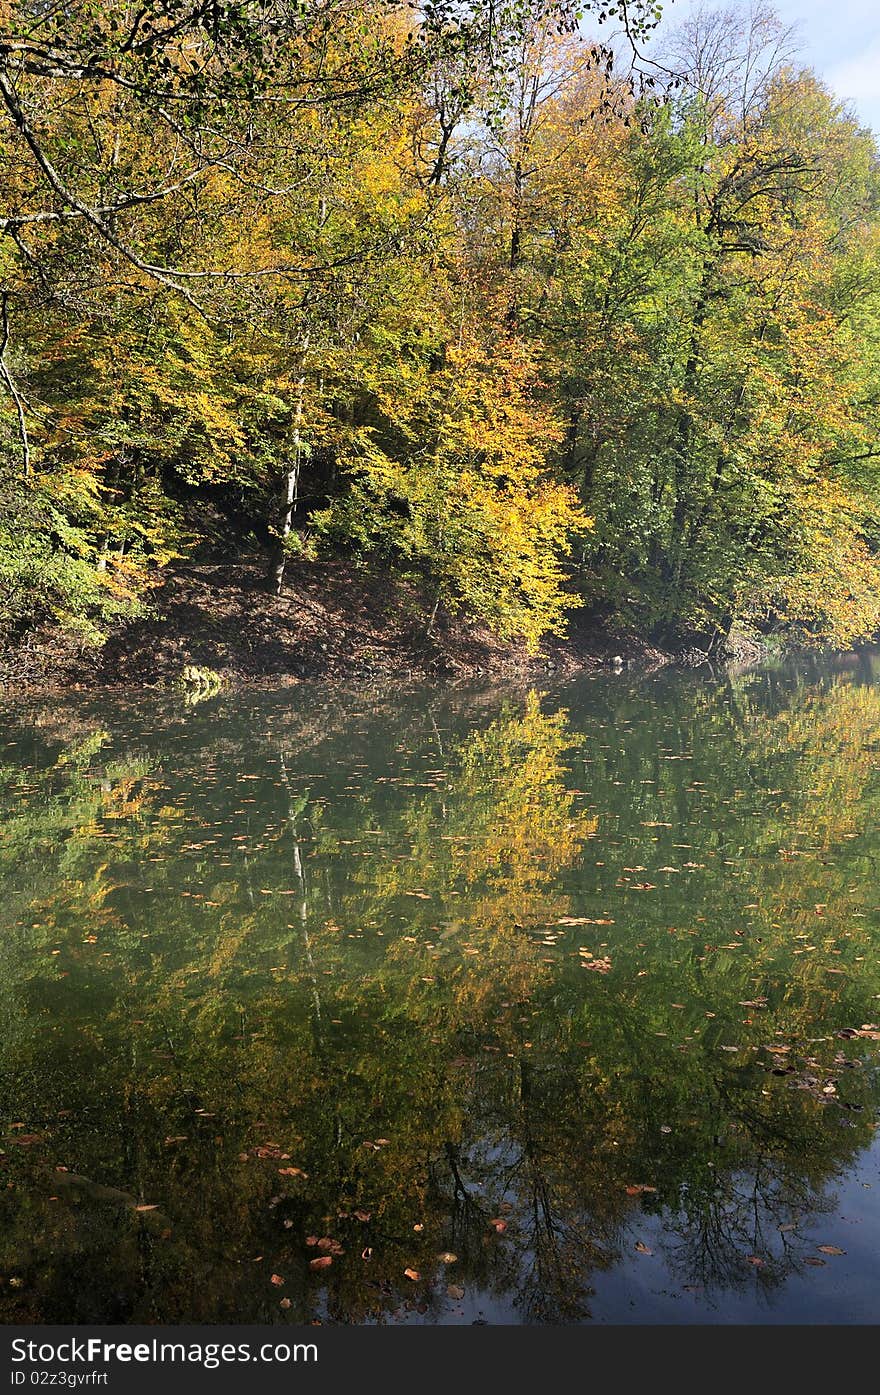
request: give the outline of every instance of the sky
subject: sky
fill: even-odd
[[[801,56],[804,66],[811,67],[828,83],[837,96],[850,102],[862,123],[871,127],[880,135],[880,0],[772,0],[772,7],[786,24],[796,26],[802,43]],[[697,0],[663,0],[664,19],[663,29],[670,28],[697,6]],[[709,8],[737,7],[737,0],[719,0]],[[749,0],[738,0],[747,9]]]

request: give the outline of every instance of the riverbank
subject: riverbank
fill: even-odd
[[[86,646],[48,625],[32,632],[0,658],[0,687],[21,691],[180,685],[185,669],[214,674],[231,686],[255,682],[291,683],[313,680],[509,677],[556,673],[564,675],[620,663],[644,669],[658,668],[676,657],[634,634],[610,630],[593,617],[574,611],[565,639],[549,638],[538,655],[529,655],[522,644],[501,640],[486,627],[440,609],[429,635],[426,602],[413,585],[387,576],[355,570],[343,562],[301,563],[288,566],[283,594],[276,599],[265,592],[265,564],[256,559],[234,563],[190,565],[169,572],[150,596],[147,614],[117,625],[100,647]]]

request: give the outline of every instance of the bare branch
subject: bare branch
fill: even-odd
[[[5,289],[0,294],[0,376],[14,404],[17,416],[24,477],[28,479],[31,473],[30,447],[23,401],[5,359],[6,350],[9,342],[9,318],[8,311],[9,291]]]

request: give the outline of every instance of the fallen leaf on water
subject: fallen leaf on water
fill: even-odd
[[[140,1204],[134,1208],[136,1212],[149,1212],[158,1209],[158,1204]]]
[[[289,1309],[291,1306],[291,1302],[290,1298],[286,1297],[280,1300],[279,1306],[283,1309]]]
[[[296,1167],[285,1167],[278,1169],[280,1175],[287,1176],[307,1178],[308,1174],[300,1168]]]
[[[826,1265],[826,1261],[824,1260],[812,1257],[807,1257],[804,1262],[808,1265],[817,1267]]]
[[[412,1281],[418,1281],[421,1277],[420,1272],[412,1268],[406,1268],[404,1271],[404,1275]]]
[[[765,1261],[760,1257],[755,1255],[747,1256],[747,1262],[756,1267],[760,1267],[764,1265]]]
[[[557,925],[570,926],[590,924],[597,925],[608,925],[616,923],[612,919],[606,918],[597,919],[588,917],[576,917],[566,916],[559,919],[555,922]]]
[[[451,1252],[443,1252],[438,1257],[439,1261],[444,1264],[452,1264],[457,1262],[457,1255]]]
[[[371,1212],[359,1208],[352,1213],[354,1218],[364,1223],[369,1221],[371,1217]]]
[[[324,1236],[317,1240],[317,1246],[321,1251],[332,1254],[339,1255],[343,1254],[344,1250],[340,1242],[328,1236]]]
[[[846,1255],[846,1251],[839,1247],[832,1245],[822,1245],[817,1247],[820,1253],[836,1256]]]
[[[503,1233],[507,1227],[507,1223],[504,1219],[497,1217],[489,1220],[488,1224],[492,1228],[499,1234]]]
[[[322,1270],[329,1267],[333,1261],[331,1255],[324,1255],[311,1260],[309,1264],[310,1269],[314,1271]]]
[[[635,1249],[638,1253],[650,1256],[654,1253],[649,1247],[640,1241],[635,1243]]]
[[[278,1286],[282,1286],[285,1281],[281,1275],[277,1274],[272,1274],[270,1277],[270,1281],[273,1285]]]
[[[464,1288],[459,1285],[453,1285],[455,1284],[447,1286],[447,1296],[454,1301],[458,1301],[464,1297]]]

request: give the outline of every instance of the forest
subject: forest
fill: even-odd
[[[261,581],[249,604],[267,611],[298,568],[332,558],[353,573],[403,578],[417,590],[428,635],[438,614],[469,616],[533,652],[578,609],[657,639],[695,634],[719,652],[737,629],[847,648],[880,632],[880,154],[876,138],[799,59],[793,36],[769,8],[697,10],[661,42],[652,1],[436,0],[404,5],[378,0],[0,0],[0,642],[9,647],[40,627],[96,647],[118,626],[149,611],[163,576],[191,558],[258,558]]]

